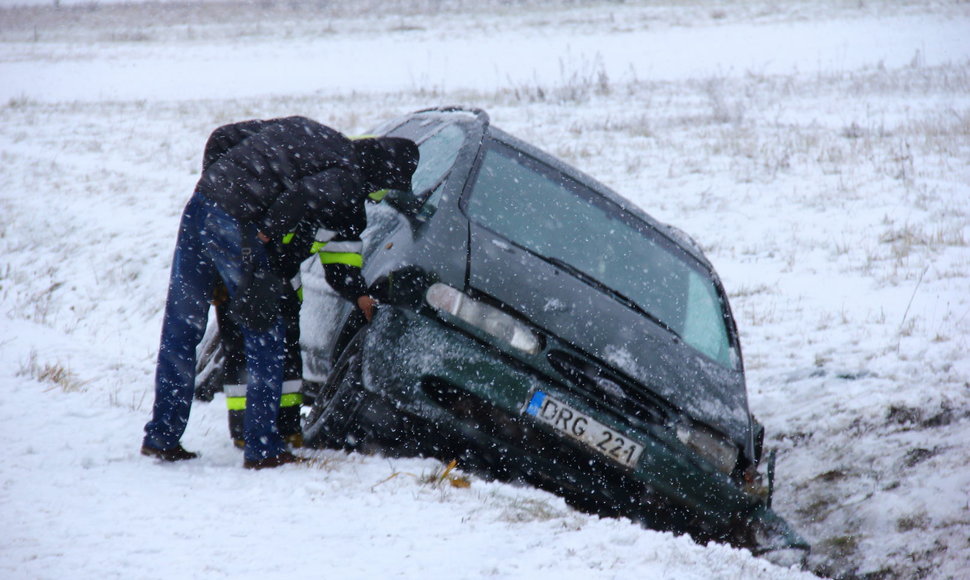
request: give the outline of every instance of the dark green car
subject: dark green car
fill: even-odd
[[[304,274],[303,335],[306,377],[316,387],[303,430],[308,445],[382,449],[458,460],[464,468],[505,480],[524,481],[561,495],[578,508],[603,515],[626,516],[656,529],[686,532],[701,541],[716,540],[762,552],[806,553],[807,543],[770,509],[770,487],[759,474],[764,431],[749,413],[738,332],[718,277],[696,244],[677,229],[658,222],[627,200],[577,170],[491,125],[487,114],[479,110],[439,109],[418,112],[385,124],[376,133],[413,138],[422,155],[412,192],[392,192],[383,204],[370,208],[363,272],[382,303],[371,324],[329,290],[317,265]]]

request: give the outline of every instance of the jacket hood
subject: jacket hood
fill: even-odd
[[[409,139],[390,137],[378,137],[353,140],[353,145],[359,167],[368,193],[383,189],[410,190],[412,177],[418,165],[419,153],[417,145]]]

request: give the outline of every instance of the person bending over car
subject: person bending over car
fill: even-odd
[[[222,282],[229,294],[228,313],[241,326],[248,378],[244,418],[244,468],[259,469],[302,461],[287,450],[276,425],[283,380],[285,325],[280,302],[287,291],[279,264],[316,249],[325,265],[327,280],[340,295],[355,302],[369,320],[375,308],[361,273],[361,233],[366,226],[365,199],[378,190],[408,189],[418,160],[417,146],[409,140],[383,137],[352,141],[338,131],[302,116],[270,120],[251,120],[219,127],[210,135],[205,151],[202,175],[182,215],[173,259],[158,356],[152,418],[146,425],[141,454],[171,462],[198,457],[180,445],[193,399],[196,347],[203,337],[209,306],[217,285]]]

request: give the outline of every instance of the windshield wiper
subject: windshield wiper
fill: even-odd
[[[663,328],[679,339],[680,335],[673,328],[653,314],[648,311],[638,303],[624,294],[612,288],[591,275],[571,264],[559,258],[548,256],[539,256],[544,260],[569,273],[581,280],[585,283],[609,295],[626,306],[647,318],[659,326]]]

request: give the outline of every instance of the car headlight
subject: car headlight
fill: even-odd
[[[426,291],[426,302],[437,310],[448,313],[496,338],[504,341],[517,349],[530,354],[537,354],[541,348],[538,336],[524,324],[498,309],[482,302],[475,300],[463,293],[445,284],[435,283]]]
[[[688,447],[709,461],[721,472],[730,474],[736,465],[738,454],[738,448],[731,442],[701,426],[681,423],[677,425],[675,429],[677,438]]]

